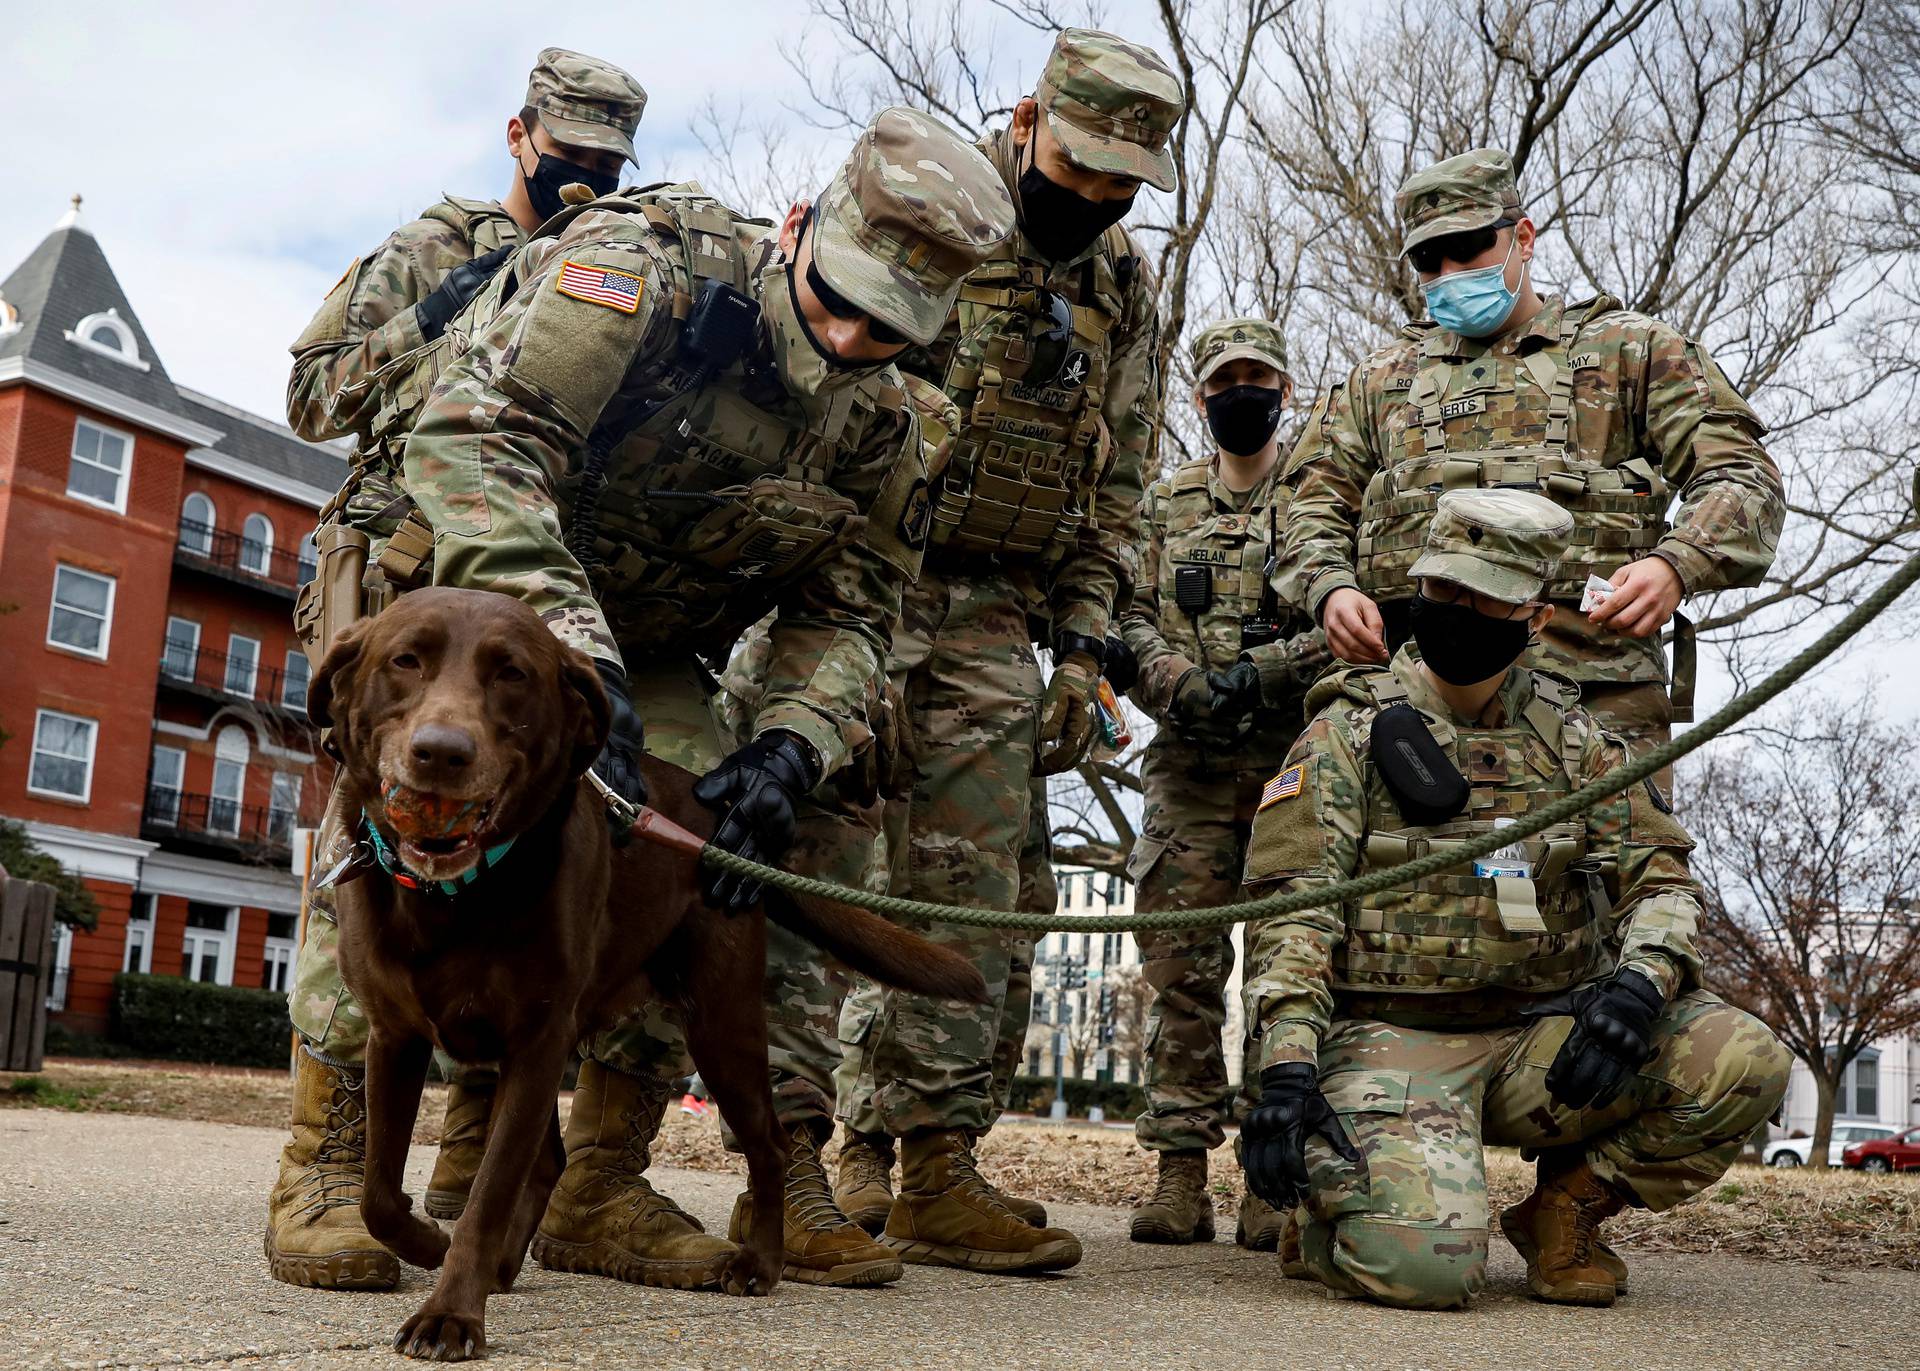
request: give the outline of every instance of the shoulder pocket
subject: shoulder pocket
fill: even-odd
[[[568,253],[555,252],[544,275],[524,287],[526,299],[517,328],[507,341],[500,388],[524,403],[550,410],[579,436],[588,433],[642,349],[648,323],[658,305],[656,283],[644,274],[649,261],[642,252],[595,247]]]

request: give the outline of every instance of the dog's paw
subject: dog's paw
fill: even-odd
[[[777,1254],[771,1258],[766,1258],[743,1246],[734,1256],[721,1275],[720,1285],[723,1292],[732,1296],[764,1296],[770,1294],[778,1281],[781,1269],[781,1257]]]
[[[439,1269],[443,1264],[450,1245],[450,1237],[446,1230],[429,1220],[410,1215],[406,1222],[390,1235],[380,1235],[381,1241],[403,1261],[414,1266],[431,1270]]]
[[[406,1322],[393,1339],[393,1349],[411,1358],[441,1361],[458,1361],[472,1359],[481,1355],[486,1347],[482,1315],[434,1309],[430,1302]]]

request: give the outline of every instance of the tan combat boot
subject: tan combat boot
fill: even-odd
[[[1040,1272],[1075,1266],[1082,1256],[1078,1238],[1064,1230],[1032,1227],[1011,1213],[980,1177],[964,1130],[928,1130],[902,1139],[902,1189],[893,1204],[882,1240],[907,1262],[995,1273]]]
[[[1292,1216],[1278,1211],[1249,1189],[1244,1189],[1238,1208],[1234,1242],[1250,1251],[1268,1252],[1277,1250],[1285,1239],[1286,1231],[1294,1230],[1297,1245],[1297,1226],[1292,1221]]]
[[[298,1052],[291,1115],[292,1138],[282,1150],[279,1178],[271,1193],[264,1248],[273,1278],[293,1285],[348,1290],[390,1290],[398,1283],[400,1261],[366,1231],[359,1208],[364,1183],[366,1106],[363,1073],[322,1062],[303,1046]]]
[[[1550,1178],[1543,1174],[1535,1191],[1524,1201],[1501,1212],[1501,1229],[1528,1263],[1528,1285],[1536,1297],[1549,1302],[1603,1306],[1612,1305],[1620,1288],[1612,1269],[1600,1256],[1598,1226],[1623,1208],[1623,1201],[1583,1162]],[[1623,1272],[1618,1256],[1608,1253]]]
[[[1304,1261],[1300,1212],[1296,1210],[1283,1215],[1267,1206],[1267,1212],[1276,1215],[1281,1225],[1275,1247],[1280,1260],[1283,1279],[1315,1280]]]
[[[1205,1149],[1184,1149],[1158,1152],[1158,1179],[1153,1193],[1145,1203],[1133,1210],[1130,1231],[1131,1240],[1142,1243],[1183,1244],[1213,1241],[1215,1229],[1212,1205],[1207,1186],[1208,1163]]]
[[[1047,1224],[1047,1209],[1040,1202],[1008,1194],[996,1185],[982,1177],[982,1183],[1002,1205],[1024,1222],[1035,1228],[1045,1228]],[[969,1150],[977,1153],[978,1144],[985,1136],[985,1132],[970,1133]]]
[[[811,1127],[803,1123],[788,1130],[783,1219],[784,1277],[806,1283],[844,1287],[877,1286],[898,1280],[904,1272],[899,1257],[851,1223],[835,1202],[821,1159],[822,1137]],[[752,1223],[751,1193],[742,1193],[736,1200],[729,1226],[729,1238],[737,1244],[747,1243]]]
[[[487,1132],[498,1078],[486,1072],[456,1079],[449,1089],[439,1153],[425,1194],[424,1209],[433,1218],[456,1222],[461,1217],[484,1154]]]
[[[895,1159],[894,1140],[886,1134],[865,1134],[848,1131],[839,1154],[834,1192],[835,1203],[849,1220],[870,1234],[878,1235],[885,1226],[893,1203],[891,1174]]]
[[[668,1099],[668,1091],[589,1059],[582,1064],[565,1138],[567,1162],[530,1249],[534,1259],[549,1269],[604,1275],[643,1285],[696,1290],[715,1287],[736,1250],[732,1244],[704,1233],[699,1223],[651,1186],[644,1174]]]

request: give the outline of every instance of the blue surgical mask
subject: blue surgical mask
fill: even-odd
[[[1505,273],[1517,244],[1517,233],[1502,264],[1479,269],[1449,273],[1421,285],[1431,318],[1442,327],[1466,338],[1485,338],[1497,332],[1509,318],[1517,303],[1518,291],[1505,285]]]

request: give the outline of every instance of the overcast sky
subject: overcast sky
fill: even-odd
[[[633,180],[707,176],[692,124],[709,99],[757,118],[775,118],[802,92],[781,51],[807,41],[805,7],[797,0],[729,0],[705,4],[579,2],[562,8],[386,3],[164,4],[85,0],[9,7],[0,90],[17,118],[0,161],[0,279],[49,232],[76,191],[85,197],[83,212],[173,376],[183,384],[280,419],[289,345],[348,263],[446,192],[488,198],[503,194],[514,168],[504,149],[504,122],[519,108],[533,55],[549,44],[590,52],[630,69],[650,92]],[[1823,683],[1829,689],[1883,672],[1900,682],[1920,667],[1920,649],[1883,642],[1856,654]],[[1106,5],[1109,26],[1151,42],[1155,26],[1143,0]],[[1043,43],[1014,31],[1000,62],[1029,80],[1045,56]],[[819,161],[834,156],[845,136],[794,125],[793,144]],[[1889,690],[1890,713],[1909,714],[1920,691]],[[1725,679],[1708,667],[1704,701],[1724,699]],[[813,35],[815,61],[831,60],[831,38]]]

